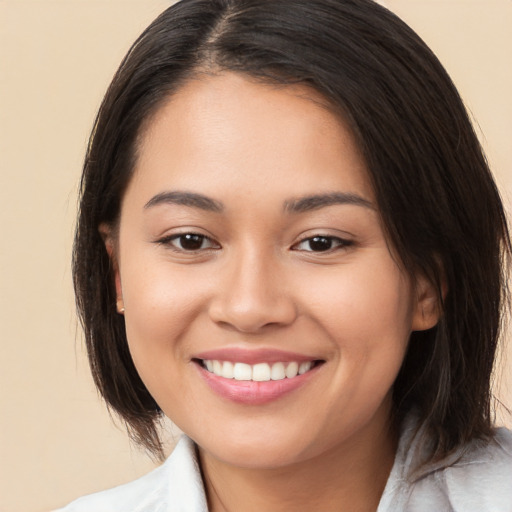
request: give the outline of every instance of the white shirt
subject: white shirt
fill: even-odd
[[[512,432],[505,429],[498,429],[494,442],[487,444],[473,442],[463,454],[451,457],[455,462],[447,467],[431,467],[411,482],[408,476],[410,469],[414,468],[420,448],[415,440],[411,440],[414,424],[409,420],[403,430],[393,467],[380,502],[377,512],[512,512]],[[197,457],[196,446],[188,437],[183,436],[170,456],[163,465],[135,481],[104,491],[80,498],[57,512],[208,512],[207,503]]]

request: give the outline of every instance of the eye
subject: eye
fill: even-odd
[[[341,239],[337,237],[317,235],[313,237],[307,238],[294,245],[291,249],[309,252],[326,252],[352,245],[351,241]]]
[[[185,252],[195,252],[210,249],[216,249],[220,246],[207,236],[195,233],[183,233],[166,237],[158,242],[165,245],[171,245],[173,249]]]

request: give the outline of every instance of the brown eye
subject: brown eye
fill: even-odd
[[[175,249],[181,251],[192,252],[219,247],[211,239],[204,235],[193,233],[185,233],[171,236],[159,242],[170,245]]]
[[[330,250],[333,246],[333,239],[325,237],[315,237],[308,240],[308,244],[311,251],[320,252]]]
[[[294,246],[293,249],[302,251],[311,252],[325,252],[350,246],[352,242],[335,237],[327,236],[322,236],[318,235],[318,236],[311,237],[303,240]]]
[[[187,234],[181,236],[176,239],[179,243],[182,249],[194,251],[202,248],[205,237],[200,235],[192,234]]]

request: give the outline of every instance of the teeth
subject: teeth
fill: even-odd
[[[287,378],[292,378],[296,376],[297,376],[298,372],[299,364],[296,362],[292,362],[287,365],[285,373]]]
[[[241,362],[233,363],[228,361],[210,360],[203,360],[204,365],[209,372],[221,377],[243,381],[255,381],[260,382],[274,380],[281,380],[287,378],[292,378],[310,371],[313,365],[312,361],[297,363],[299,362],[279,362],[271,364],[265,363],[260,363],[253,365],[246,364]]]
[[[271,377],[271,373],[270,366],[266,363],[260,363],[253,366],[252,373],[252,380],[257,381],[269,381]]]
[[[301,375],[305,373],[311,369],[312,364],[313,363],[309,361],[307,362],[303,362],[299,365],[299,369],[298,371],[299,375]]]
[[[217,373],[217,375],[220,375],[226,378],[234,378],[234,366],[232,362],[226,361],[225,361],[222,366],[222,373]]]
[[[223,366],[222,362],[218,361],[219,360],[214,360],[213,363],[213,373],[218,374],[216,375],[221,375],[223,370]]]
[[[274,380],[281,380],[285,378],[286,376],[284,363],[278,363],[280,362],[276,363],[272,366],[271,375],[271,379]]]
[[[252,366],[244,363],[234,363],[233,376],[235,380],[243,381],[247,381],[252,380]]]

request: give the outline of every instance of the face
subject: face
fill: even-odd
[[[107,236],[107,246],[117,265],[117,293],[124,306],[128,344],[140,376],[163,411],[207,453],[234,466],[277,467],[316,457],[384,430],[390,414],[390,390],[402,362],[411,330],[431,327],[422,305],[424,292],[413,285],[390,252],[362,158],[346,125],[323,105],[320,97],[305,87],[273,87],[233,74],[223,74],[190,81],[160,109],[144,131],[136,169],[122,202],[120,226],[115,242]]]

